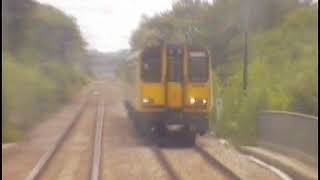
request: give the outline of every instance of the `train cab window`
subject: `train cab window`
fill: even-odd
[[[143,54],[141,65],[141,70],[142,80],[145,82],[160,82],[161,80],[161,69],[162,65],[161,60],[160,50],[158,48],[158,51],[154,50],[147,51],[147,53]]]
[[[182,50],[178,49],[168,49],[168,53],[167,57],[168,63],[168,80],[172,82],[181,82],[182,80],[182,74],[183,70],[182,63],[182,58],[183,58],[182,54]]]
[[[200,53],[200,52],[198,53],[190,53],[189,70],[189,77],[190,81],[195,82],[207,82],[209,77],[209,60],[205,53]]]

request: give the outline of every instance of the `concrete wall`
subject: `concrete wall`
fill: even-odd
[[[265,111],[260,114],[258,120],[257,124],[259,141],[260,146],[264,146],[270,149],[284,153],[297,158],[298,159],[314,164],[314,163],[318,164],[318,117],[310,116],[302,114],[288,112],[276,111]]]

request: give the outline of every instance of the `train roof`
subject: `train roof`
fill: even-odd
[[[138,59],[143,51],[143,50],[138,50],[134,51],[127,56],[126,61],[127,62],[131,62],[135,59]],[[200,46],[192,45],[185,44],[186,45],[189,49],[198,51],[205,50],[209,52],[208,49]],[[174,47],[184,45],[184,44],[182,44],[169,43],[165,45],[168,47]],[[148,46],[150,47],[146,47],[143,49],[145,50],[148,49],[158,48],[161,46]]]
[[[129,54],[127,58],[126,59],[127,62],[131,61],[138,58],[140,56],[141,52],[141,50],[136,50],[138,51],[135,51]]]

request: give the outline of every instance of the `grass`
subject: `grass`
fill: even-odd
[[[22,137],[25,131],[33,127],[37,123],[38,123],[50,114],[54,112],[66,102],[67,102],[72,95],[76,91],[87,82],[81,74],[75,71],[73,73],[72,68],[57,64],[55,65],[50,65],[46,71],[42,68],[35,66],[30,66],[17,62],[13,57],[5,56],[3,63],[3,88],[4,92],[2,95],[4,100],[3,103],[3,111],[5,115],[3,118],[5,125],[3,128],[3,137],[2,141],[5,142],[15,141]]]

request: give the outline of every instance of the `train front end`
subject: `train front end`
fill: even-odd
[[[208,129],[208,114],[212,108],[211,81],[211,60],[208,51],[200,48],[189,47],[185,45],[170,44],[166,44],[158,47],[147,48],[141,53],[139,64],[139,73],[138,95],[136,100],[137,104],[137,114],[136,123],[140,132],[147,134],[154,132],[162,134],[174,127],[180,127],[194,133],[204,134]]]
[[[211,74],[210,56],[207,50],[199,48],[191,47],[184,45],[167,45],[165,53],[166,65],[166,89],[165,93],[166,101],[166,109],[163,114],[161,119],[158,123],[160,128],[166,127],[167,128],[179,126],[193,133],[203,134],[207,131],[209,126],[208,115],[212,107]]]

